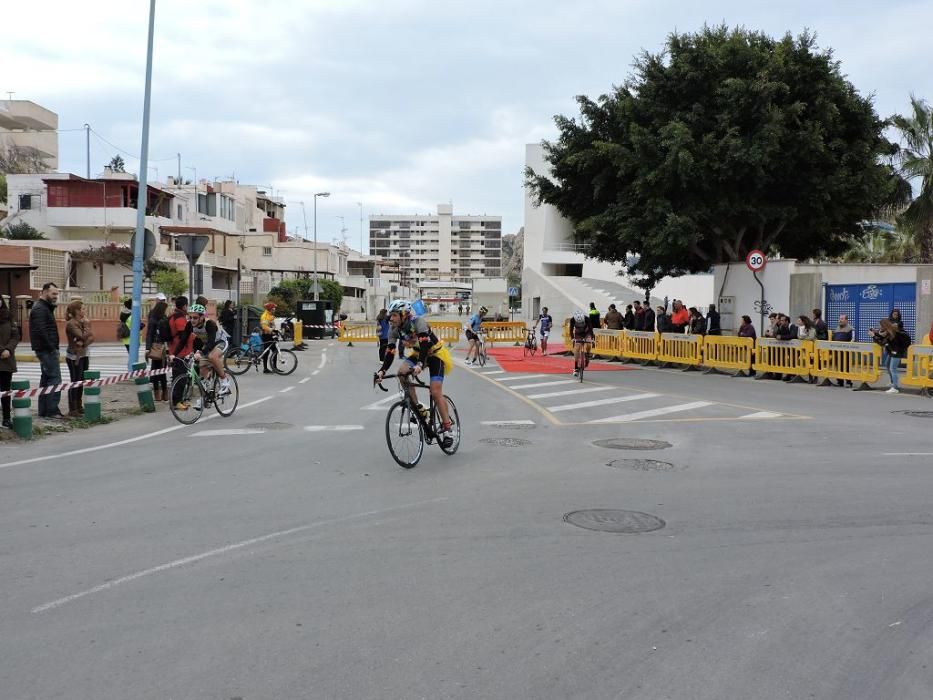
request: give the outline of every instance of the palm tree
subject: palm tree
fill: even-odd
[[[893,124],[899,132],[903,144],[896,153],[895,159],[904,178],[910,181],[919,180],[919,194],[898,217],[898,225],[910,233],[920,249],[920,261],[924,263],[933,263],[933,110],[926,101],[910,95],[912,112],[910,116],[895,115],[892,119]]]

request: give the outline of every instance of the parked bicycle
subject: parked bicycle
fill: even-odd
[[[446,432],[440,433],[442,421],[434,399],[430,398],[429,406],[422,412],[412,399],[410,389],[429,389],[428,385],[408,374],[389,374],[383,378],[397,378],[399,385],[400,399],[390,407],[386,419],[386,438],[390,453],[395,461],[402,467],[408,469],[415,467],[421,459],[425,443],[430,445],[436,442],[441,450],[448,455],[454,454],[459,447],[461,434],[459,416],[455,405],[448,395],[444,395],[452,428]],[[388,392],[376,375],[374,379],[374,386],[378,386],[382,391]]]
[[[237,382],[234,376],[228,376],[229,386],[227,390],[222,389],[220,378],[212,366],[207,377],[201,377],[199,369],[199,363],[193,354],[183,360],[186,372],[173,380],[170,390],[172,415],[182,424],[189,425],[198,421],[205,410],[212,405],[221,417],[228,417],[233,414],[238,404],[239,395]],[[175,397],[181,397],[176,404]]]
[[[251,342],[239,347],[230,349],[224,359],[225,369],[235,375],[242,375],[252,367],[258,371],[265,357],[275,373],[281,375],[289,375],[295,371],[298,362],[297,357],[292,350],[280,348],[278,344],[278,334],[271,343],[258,346]]]
[[[528,328],[526,331],[526,339],[523,350],[523,357],[535,356],[538,348],[536,333],[534,328]]]

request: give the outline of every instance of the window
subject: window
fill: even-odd
[[[31,210],[31,194],[20,194],[19,197],[19,210]]]
[[[262,255],[266,257],[271,257],[272,255],[272,247],[270,246],[264,246],[262,249]]]
[[[181,204],[177,205],[177,218],[179,221],[182,220],[183,216],[183,208]]]

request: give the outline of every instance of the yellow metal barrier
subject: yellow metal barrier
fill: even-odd
[[[304,350],[305,346],[303,342],[303,322],[300,320],[296,320],[293,327],[293,350]]]
[[[570,325],[569,321],[564,323],[562,336],[565,350],[569,352],[573,352],[573,347],[571,339],[570,329]]]
[[[759,372],[796,375],[802,377],[807,376],[811,373],[813,350],[813,341],[789,340],[778,340],[770,338],[759,338],[756,345],[754,369]]]
[[[672,333],[662,333],[658,347],[657,359],[658,363],[673,363],[691,366],[697,366],[701,363],[704,335],[688,335]]]
[[[913,345],[908,350],[908,355],[906,361],[906,375],[901,381],[901,385],[916,387],[928,392],[933,391],[933,345]]]
[[[526,327],[524,322],[491,322],[483,321],[482,328],[487,332],[486,341],[491,345],[497,342],[524,342],[526,337]]]
[[[463,336],[463,325],[458,322],[446,321],[430,322],[429,320],[430,327],[438,339],[450,345],[456,344]]]
[[[660,338],[658,334],[654,332],[644,331],[627,331],[623,331],[622,348],[622,356],[627,359],[633,359],[645,361],[653,361],[657,360]]]
[[[378,325],[374,322],[345,322],[341,324],[337,338],[338,341],[347,342],[378,342]]]
[[[754,339],[746,337],[724,336],[706,336],[703,347],[703,367],[713,370],[728,370],[746,374],[750,372],[753,360]]]
[[[812,375],[824,379],[824,384],[828,384],[830,380],[850,381],[863,387],[877,381],[881,375],[881,347],[875,343],[860,343],[829,341],[816,341],[813,352]]]
[[[619,330],[597,329],[595,332],[595,343],[592,350],[593,355],[609,357],[622,357],[623,351],[624,331]]]

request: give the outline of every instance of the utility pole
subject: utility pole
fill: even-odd
[[[182,176],[181,171],[182,168],[181,163],[181,155],[179,152],[177,155],[177,160],[178,164],[177,173],[178,185],[179,183],[180,185]]]
[[[150,112],[155,8],[155,0],[150,0],[147,53],[142,128],[139,185],[139,192],[137,198],[136,236],[133,263],[133,286],[131,318],[131,331],[128,364],[128,369],[132,370],[133,365],[138,359],[140,341],[141,309],[141,293],[145,236],[145,226],[146,206],[148,202],[148,184],[147,180]]]
[[[300,203],[302,210],[303,219],[304,227],[304,234],[303,238],[306,242],[308,239],[308,230],[307,225],[305,205],[302,200]],[[296,229],[297,231],[297,226]]]
[[[84,125],[86,133],[86,178],[90,180],[90,128],[89,124],[85,123]]]

